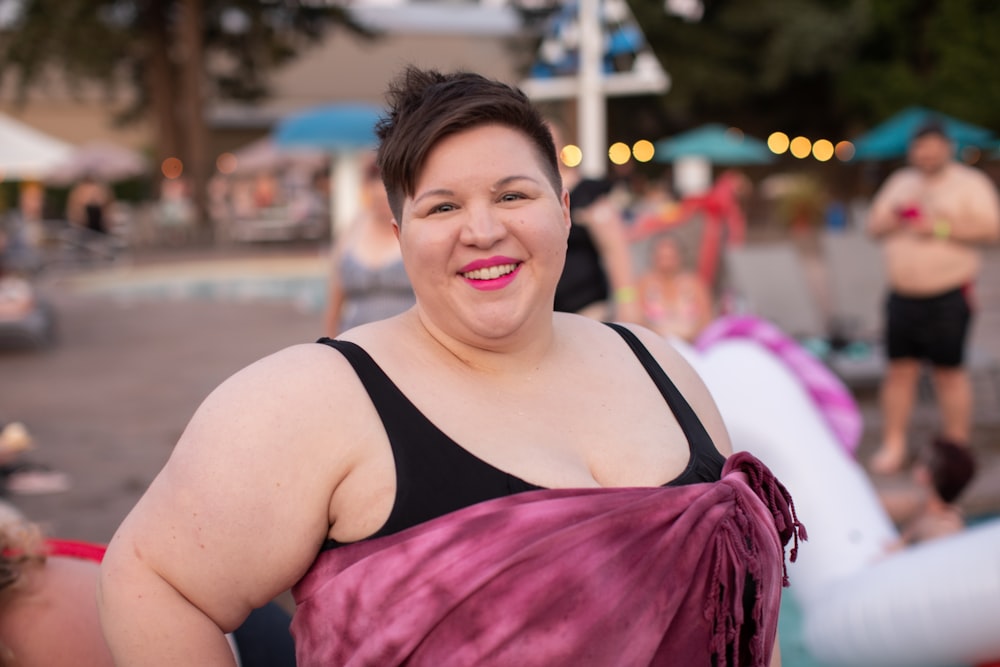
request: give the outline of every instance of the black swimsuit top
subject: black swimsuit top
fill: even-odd
[[[472,454],[441,431],[413,405],[362,347],[347,341],[322,338],[318,342],[335,348],[347,358],[365,387],[381,419],[389,440],[394,459],[396,475],[396,494],[391,514],[384,525],[368,539],[386,536],[476,503],[521,492],[543,489],[495,467]],[[619,325],[609,323],[627,342],[660,391],[687,438],[690,455],[688,464],[682,474],[663,486],[675,486],[720,480],[725,458],[717,449],[697,416],[673,383],[645,347],[631,331]],[[323,550],[343,546],[338,541],[328,539],[323,546]]]

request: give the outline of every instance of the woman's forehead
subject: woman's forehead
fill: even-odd
[[[519,131],[505,126],[481,126],[450,135],[439,141],[428,153],[425,161],[417,175],[416,184],[419,191],[421,182],[430,177],[452,176],[463,177],[482,175],[501,175],[505,177],[515,173],[536,175],[541,169],[540,159],[529,138]],[[460,161],[461,169],[456,169],[455,160]]]

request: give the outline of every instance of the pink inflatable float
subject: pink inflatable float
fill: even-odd
[[[889,554],[884,547],[898,536],[868,477],[853,456],[862,424],[855,402],[837,378],[795,342],[764,321],[741,318],[717,322],[695,348],[676,343],[712,391],[737,450],[749,450],[766,463],[790,491],[810,536],[789,572],[792,585],[789,590],[802,612],[804,643],[813,656],[832,665],[867,667],[936,667],[986,664],[1000,659],[1000,519],[984,522],[957,535]]]

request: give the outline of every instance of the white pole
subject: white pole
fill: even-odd
[[[600,0],[579,0],[578,18],[580,33],[579,51],[580,55],[578,107],[578,122],[582,154],[581,173],[586,178],[602,178],[606,173],[607,130],[606,125],[606,101],[602,85],[602,70],[603,42],[600,18]]]
[[[357,216],[360,208],[360,192],[361,182],[359,153],[347,150],[336,153],[333,157],[330,192],[331,196],[331,221],[333,238],[338,238],[340,234],[348,228]]]

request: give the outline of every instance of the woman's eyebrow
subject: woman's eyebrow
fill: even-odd
[[[491,189],[495,191],[509,185],[513,182],[522,180],[526,180],[535,183],[539,180],[527,175],[518,175],[520,174],[504,177],[496,182]]]
[[[426,198],[440,196],[454,196],[454,191],[444,188],[438,188],[421,193],[420,195],[414,198],[413,203],[417,204],[422,200]]]

